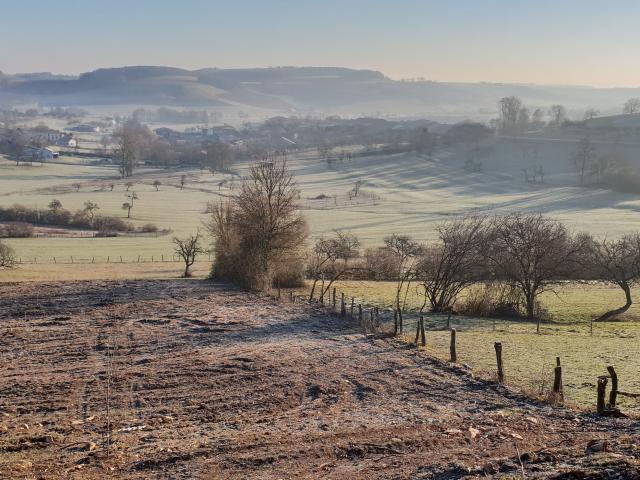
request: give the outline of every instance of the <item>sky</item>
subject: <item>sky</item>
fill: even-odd
[[[640,87],[640,63],[637,58],[640,41],[640,0],[255,0],[0,0],[0,71],[7,73],[50,71],[56,73],[80,73],[98,68],[132,65],[164,65],[194,69],[207,67],[336,66],[378,70],[394,79],[423,77],[435,81],[526,83]]]

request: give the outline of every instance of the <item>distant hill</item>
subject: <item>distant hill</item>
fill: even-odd
[[[290,67],[235,69],[220,69],[210,68],[192,71],[178,68],[153,66],[99,69],[76,77],[47,74],[0,75],[0,104],[35,102],[45,105],[100,105],[119,104],[254,108],[264,109],[279,113],[301,113],[371,115],[428,116],[436,118],[488,118],[495,115],[497,99],[507,95],[518,95],[530,108],[546,107],[560,102],[577,115],[588,107],[598,108],[605,113],[617,112],[628,98],[640,96],[640,88],[598,88],[579,86],[553,86],[477,83],[445,83],[425,81],[395,81],[376,71],[328,67]]]

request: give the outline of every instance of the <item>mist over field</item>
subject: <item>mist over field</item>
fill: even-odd
[[[17,479],[435,479],[640,479],[640,72],[634,48],[640,43],[640,5],[630,0],[498,1],[349,0],[159,2],[150,0],[96,2],[23,0],[2,5],[0,36],[0,478]]]

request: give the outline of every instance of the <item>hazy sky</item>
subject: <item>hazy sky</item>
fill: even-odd
[[[0,70],[10,73],[41,71],[77,73],[101,67],[131,65],[169,65],[187,68],[298,65],[344,66],[379,70],[393,78],[423,77],[441,81],[476,81],[581,84],[604,86],[640,86],[640,65],[638,61],[640,6],[639,0],[226,0],[0,0]]]

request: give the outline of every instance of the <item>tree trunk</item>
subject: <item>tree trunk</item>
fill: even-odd
[[[632,304],[631,292],[628,283],[624,282],[620,286],[625,293],[626,301],[625,305],[621,307],[607,312],[602,315],[595,320],[597,322],[601,322],[606,321],[619,315],[625,312],[629,309]]]

